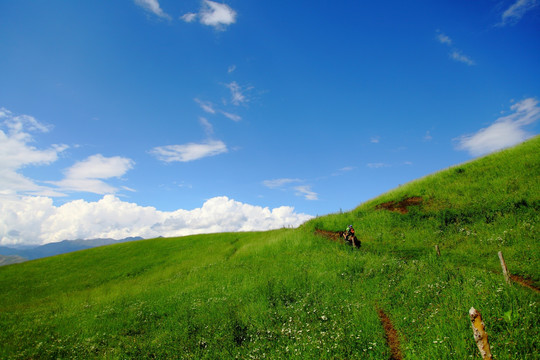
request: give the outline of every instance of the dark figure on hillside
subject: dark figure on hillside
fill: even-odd
[[[361,247],[360,246],[360,242],[357,238],[355,234],[355,231],[352,225],[349,225],[343,234],[343,236],[348,243],[357,248]]]

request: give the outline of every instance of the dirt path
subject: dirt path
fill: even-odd
[[[535,286],[532,282],[521,277],[517,275],[514,275],[510,274],[510,279],[511,277],[512,281],[516,282],[523,286],[528,288],[538,293],[540,293],[540,289]]]
[[[391,351],[391,355],[390,360],[402,360],[403,358],[400,348],[399,338],[397,332],[393,326],[388,316],[384,312],[381,308],[378,308],[378,314],[382,324],[385,331],[387,343]]]
[[[316,229],[315,232],[316,235],[319,235],[324,237],[335,242],[344,243],[343,236],[342,237],[343,232],[335,232],[324,230]]]
[[[398,212],[402,214],[406,214],[410,206],[418,205],[422,204],[423,200],[421,197],[411,197],[404,199],[400,201],[391,201],[380,204],[376,206],[376,209],[384,209],[389,211]]]

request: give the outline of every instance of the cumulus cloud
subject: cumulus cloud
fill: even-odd
[[[203,7],[199,14],[200,18],[200,22],[205,25],[212,26],[218,30],[222,30],[226,26],[232,24],[236,22],[236,12],[231,8],[228,5],[208,0],[203,0]]]
[[[504,26],[510,24],[515,24],[520,21],[523,16],[538,5],[538,0],[518,0],[509,7],[509,8],[504,11],[501,17],[501,22],[498,26]]]
[[[38,185],[35,181],[24,176],[19,171],[28,166],[48,165],[56,161],[60,153],[67,149],[67,145],[53,145],[47,149],[38,149],[31,144],[35,141],[32,133],[45,133],[49,131],[50,127],[42,124],[33,117],[28,115],[15,115],[10,111],[4,108],[0,108],[0,193],[17,193],[54,195],[55,191],[42,185]]]
[[[203,0],[201,10],[197,13],[187,13],[180,17],[184,21],[189,23],[194,22],[198,17],[201,24],[214,27],[217,30],[223,31],[227,26],[235,23],[237,14],[232,8],[225,4],[207,0]]]
[[[525,130],[525,127],[534,123],[540,118],[540,108],[536,99],[532,98],[527,98],[511,106],[511,114],[500,117],[491,125],[478,131],[474,134],[464,135],[456,139],[458,149],[467,151],[473,156],[483,155],[498,150],[515,145],[533,136]]]
[[[223,196],[209,199],[199,208],[188,210],[181,209],[170,212],[159,211],[153,207],[145,207],[132,203],[122,201],[113,195],[105,195],[101,200],[94,202],[76,200],[57,207],[53,205],[52,199],[45,197],[4,197],[0,203],[0,245],[21,244],[41,244],[69,239],[111,238],[118,239],[133,236],[141,236],[147,238],[162,236],[169,237],[203,233],[245,231],[261,231],[291,226],[296,227],[313,217],[309,215],[295,212],[293,207],[284,206],[272,209],[242,203]]]
[[[213,156],[228,152],[227,146],[222,141],[216,140],[209,140],[202,143],[191,143],[180,145],[171,145],[156,147],[149,152],[155,156],[160,160],[166,162],[187,162],[200,159],[206,157]]]
[[[141,7],[147,11],[154,14],[155,15],[162,18],[170,19],[170,16],[164,12],[161,8],[159,3],[158,0],[134,0],[136,5],[140,6]]]
[[[130,159],[118,156],[112,157],[105,157],[100,154],[96,154],[76,163],[71,167],[65,171],[65,178],[57,182],[50,182],[67,191],[88,192],[99,194],[109,194],[117,192],[118,189],[104,182],[103,179],[118,178],[122,177],[127,171],[133,168],[134,162]]]

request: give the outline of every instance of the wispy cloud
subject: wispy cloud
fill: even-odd
[[[371,136],[370,142],[373,143],[379,143],[380,141],[380,136],[373,136],[372,138]]]
[[[504,11],[501,16],[501,22],[497,25],[504,26],[509,24],[511,25],[515,24],[520,21],[523,16],[528,12],[539,5],[537,0],[518,0],[509,7],[509,8]]]
[[[222,31],[226,29],[226,27],[236,22],[237,13],[229,5],[208,0],[203,0],[201,8],[198,13],[187,13],[180,17],[183,21],[190,23],[194,21],[198,18],[201,24],[213,27],[217,30]]]
[[[234,121],[237,122],[241,120],[242,120],[241,116],[223,111],[220,111],[221,113],[222,114],[229,119]]]
[[[302,182],[302,180],[301,179],[287,178],[281,178],[279,179],[267,180],[263,181],[263,185],[269,188],[274,189],[283,187],[283,186],[288,184]]]
[[[376,169],[381,168],[389,167],[392,165],[385,163],[367,163],[366,165],[367,167]]]
[[[433,138],[430,132],[431,131],[426,131],[425,136],[424,134],[423,140],[427,142],[431,141]]]
[[[472,156],[477,156],[485,154],[508,147],[512,146],[524,141],[533,135],[525,131],[525,127],[534,123],[540,118],[540,108],[536,99],[532,98],[528,98],[511,106],[511,114],[500,117],[492,124],[486,128],[481,129],[473,134],[465,135],[453,140],[457,141],[457,148],[460,150],[467,150]]]
[[[159,0],[134,0],[135,4],[136,4],[144,9],[149,12],[159,17],[167,19],[171,19],[171,17],[161,9],[160,5],[158,1]]]
[[[117,192],[118,188],[112,186],[103,181],[105,179],[116,178],[120,178],[129,170],[133,168],[134,164],[133,160],[123,157],[118,156],[112,157],[105,157],[99,153],[91,156],[84,160],[76,163],[71,167],[66,170],[64,179],[60,181],[50,183],[55,185],[64,191],[89,192],[99,194],[112,194]]]
[[[160,160],[168,163],[171,162],[187,162],[197,160],[203,158],[217,155],[228,152],[226,144],[218,140],[210,140],[200,143],[191,143],[180,145],[171,145],[156,147],[149,152]]]
[[[215,114],[216,112],[215,108],[214,110],[214,105],[210,102],[200,100],[196,98],[195,100],[204,111],[211,114]]]
[[[449,53],[449,57],[453,60],[471,66],[475,65],[475,62],[468,56],[463,54],[461,50],[453,46],[453,40],[447,35],[437,30],[437,36],[436,38],[438,42],[451,48],[451,52]]]
[[[213,135],[214,131],[213,126],[206,118],[202,117],[200,117],[199,120],[199,122],[202,126],[207,136],[209,136]]]
[[[470,66],[475,65],[475,62],[469,57],[463,54],[458,50],[455,50],[451,52],[450,57],[454,60],[458,62],[460,62]]]
[[[237,106],[248,103],[249,99],[245,93],[253,89],[250,87],[242,87],[235,81],[232,82],[224,85],[230,90],[231,96],[231,102],[232,104]]]
[[[296,195],[298,196],[302,196],[307,200],[318,200],[318,194],[314,192],[311,190],[311,186],[307,185],[303,185],[301,186],[297,186],[294,188],[296,191]]]

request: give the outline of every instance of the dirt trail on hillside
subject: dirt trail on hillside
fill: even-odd
[[[378,308],[378,314],[382,324],[385,331],[387,343],[391,351],[391,355],[390,360],[402,360],[403,358],[400,348],[400,346],[398,334],[390,320],[388,316],[384,312],[381,308]]]
[[[340,243],[344,243],[345,242],[343,238],[343,232],[341,231],[335,232],[324,230],[316,229],[314,234],[322,236],[332,241]]]
[[[408,213],[408,209],[410,206],[419,205],[423,202],[423,198],[415,196],[416,197],[411,197],[404,199],[400,201],[391,201],[380,204],[376,206],[376,209],[383,209],[404,214]]]
[[[513,281],[538,293],[540,293],[540,289],[535,286],[532,281],[525,279],[517,275],[513,275],[511,274],[509,275],[512,280]]]

